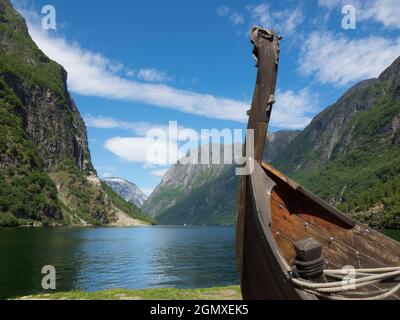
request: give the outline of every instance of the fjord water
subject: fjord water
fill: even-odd
[[[57,291],[68,291],[73,290],[94,291],[115,288],[137,289],[161,287],[190,288],[210,287],[237,284],[238,280],[235,257],[235,229],[231,227],[161,227],[125,228],[66,228],[54,229],[36,228],[0,229],[0,298],[7,298],[43,292],[41,285],[42,276],[41,271],[44,264],[56,267]]]
[[[381,230],[382,233],[391,238],[399,242],[400,242],[400,230],[386,229],[388,230]]]

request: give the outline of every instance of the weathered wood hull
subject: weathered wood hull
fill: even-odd
[[[260,299],[264,300],[291,299],[317,299],[317,297],[295,288],[290,279],[291,263],[295,256],[293,242],[299,240],[312,237],[323,245],[323,254],[328,263],[329,268],[336,269],[351,265],[355,268],[374,268],[400,265],[400,244],[373,230],[351,219],[304,189],[267,164],[256,164],[256,170],[250,175],[241,177],[238,191],[237,252],[239,272],[243,298],[251,300]],[[365,287],[365,290],[379,290],[394,285],[388,282],[383,284]],[[398,295],[392,295],[390,299],[399,299]]]
[[[237,248],[238,266],[243,297],[245,299],[318,299],[315,295],[305,293],[294,286],[291,278],[292,264],[295,257],[294,242],[308,238],[312,238],[321,244],[323,256],[326,260],[328,269],[339,269],[346,266],[351,266],[355,269],[367,268],[400,267],[400,244],[348,217],[289,179],[266,163],[262,163],[265,145],[266,135],[273,105],[277,77],[281,37],[271,30],[255,26],[249,35],[253,44],[253,52],[258,70],[256,84],[251,108],[249,112],[248,129],[244,154],[247,160],[255,160],[255,170],[250,175],[241,176],[238,192],[237,235]],[[385,288],[393,288],[394,282],[386,281],[363,286],[361,290],[372,292],[382,292]],[[400,299],[394,293],[390,299]]]

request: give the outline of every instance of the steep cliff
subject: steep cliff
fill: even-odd
[[[283,131],[272,132],[267,135],[267,139],[265,149],[264,156],[264,160],[270,162],[277,158],[285,147],[302,131],[292,130],[281,130]]]
[[[148,200],[144,204],[143,209],[151,214],[160,224],[175,224],[180,225],[184,224],[203,225],[201,224],[231,225],[235,223],[236,215],[236,191],[238,180],[235,174],[235,165],[209,165],[191,164],[187,165],[177,164],[170,168],[158,186]],[[281,131],[268,135],[267,145],[265,154],[266,160],[274,159],[276,156],[298,133],[297,131]],[[242,146],[235,145],[235,153],[241,153]],[[223,150],[221,150],[221,161],[223,156]],[[208,156],[212,158],[212,151]]]
[[[234,166],[226,166],[219,174],[206,180],[198,187],[188,193],[184,196],[174,200],[174,205],[162,211],[156,218],[157,222],[161,224],[180,225],[233,225],[236,221],[236,193],[238,181]]]
[[[179,216],[181,209],[180,204],[188,197],[194,197],[201,188],[208,183],[220,179],[228,171],[232,168],[232,165],[216,164],[196,164],[192,162],[189,164],[183,164],[179,163],[171,167],[164,176],[161,182],[154,191],[149,198],[144,204],[142,208],[146,212],[157,219],[168,209],[175,210]],[[213,146],[208,147],[203,146],[199,149],[194,151],[189,157],[195,158],[199,161],[202,154],[208,153],[208,159],[211,159],[213,155]],[[216,198],[214,194],[210,193],[203,201],[217,201],[222,202],[225,200]],[[220,151],[220,161],[223,162],[223,147]],[[237,151],[240,151],[241,146],[235,146]],[[162,223],[170,223],[164,219]],[[176,224],[184,224],[184,222],[180,223]],[[196,208],[198,207],[191,203]],[[220,148],[220,146],[215,147]]]
[[[117,221],[116,209],[103,189],[92,165],[87,140],[86,128],[77,108],[67,89],[67,73],[62,67],[45,56],[31,39],[24,19],[16,12],[8,0],[0,0],[0,225],[13,225],[30,223],[55,224],[108,224]]]

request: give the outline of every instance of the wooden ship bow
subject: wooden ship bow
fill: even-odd
[[[237,200],[237,259],[242,295],[245,300],[316,299],[348,300],[355,299],[400,299],[400,244],[378,232],[350,218],[293,181],[267,163],[263,159],[268,127],[274,103],[280,51],[279,42],[281,38],[274,31],[259,27],[254,27],[250,34],[256,66],[258,70],[255,91],[249,115],[247,137],[243,152],[247,160],[253,164],[247,175],[240,175]],[[249,149],[250,135],[252,144]]]

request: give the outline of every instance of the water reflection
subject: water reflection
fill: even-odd
[[[55,266],[57,271],[57,291],[63,291],[76,289],[91,291],[112,288],[122,288],[135,289],[153,287],[171,287],[186,288],[219,286],[238,283],[235,259],[235,239],[234,228],[224,227],[149,227],[147,228],[96,228],[74,229],[70,228],[58,229],[0,229],[0,297],[4,298],[41,292],[41,268],[48,264]]]

